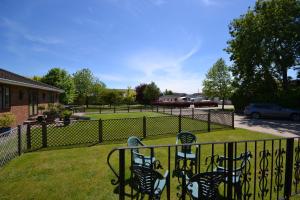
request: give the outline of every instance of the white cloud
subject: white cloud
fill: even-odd
[[[201,87],[202,82],[204,75],[197,73],[189,72],[187,67],[184,66],[184,63],[197,53],[199,46],[198,44],[191,49],[185,53],[179,55],[175,55],[168,53],[162,52],[158,50],[150,50],[136,53],[130,57],[127,62],[128,67],[142,73],[142,76],[140,76],[135,80],[139,80],[138,84],[142,82],[148,83],[153,81],[159,86],[162,91],[166,89],[170,89],[176,92],[183,92],[192,93],[197,92]],[[131,79],[136,79],[132,77]]]
[[[14,35],[14,38],[22,38],[26,40],[31,42],[36,43],[43,45],[58,44],[63,42],[62,40],[55,37],[49,36],[43,36],[34,34],[26,29],[25,27],[17,22],[7,18],[0,18],[0,26],[2,26],[6,27],[9,32]]]

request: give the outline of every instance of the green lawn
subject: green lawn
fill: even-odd
[[[108,154],[114,147],[123,146],[127,144],[108,144],[106,145],[99,145],[88,147],[42,151],[27,153],[13,160],[4,167],[0,169],[0,199],[108,199],[118,199],[117,195],[113,193],[114,187],[110,182],[114,177],[106,163],[106,158]],[[247,140],[271,138],[275,136],[239,129],[227,130],[207,133],[197,134],[198,142],[217,142]],[[175,144],[175,134],[168,137],[145,139],[144,142],[149,145],[170,144]],[[164,170],[167,169],[167,148],[163,149],[155,150],[155,155],[157,159],[161,160]],[[210,155],[211,151],[211,147],[204,144],[201,148],[201,170],[205,170],[207,166],[204,161],[206,156]],[[171,185],[171,191],[172,199],[176,199],[176,187],[178,183],[176,178],[172,178]],[[215,145],[215,153],[223,154],[223,145]],[[129,153],[127,153],[126,166],[126,176],[129,177]],[[112,158],[113,165],[117,167],[117,153]],[[244,152],[244,145],[238,145],[238,152]],[[254,153],[254,148],[253,144],[249,144],[247,149]],[[258,142],[258,150],[262,150],[263,142]],[[174,157],[172,153],[171,167],[173,168],[174,164]],[[253,166],[251,169],[251,178],[260,174],[253,174]],[[266,148],[270,149],[271,143],[267,142]],[[251,159],[252,166],[255,159]],[[164,193],[162,199],[166,199]],[[174,148],[170,150],[174,153]],[[127,187],[127,192],[131,190]],[[277,147],[277,143],[273,147]]]
[[[121,113],[103,114],[86,114],[85,116],[91,117],[91,119],[100,119],[100,118],[104,120],[107,119],[116,119],[131,118],[144,117],[142,116],[150,117],[167,116],[165,115],[160,113],[152,112],[137,112],[133,113]]]

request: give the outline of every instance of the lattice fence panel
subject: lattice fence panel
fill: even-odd
[[[205,115],[186,115],[182,116],[181,123],[181,130],[184,131],[189,131],[193,132],[196,131],[200,131],[202,132],[207,131],[208,128],[206,127],[208,126],[207,121],[207,115],[203,114]]]
[[[0,166],[2,166],[17,156],[18,156],[18,130],[19,129],[15,128],[11,130],[0,134]]]
[[[25,152],[27,149],[27,134],[26,136],[27,130],[27,125],[22,125],[21,128],[21,146],[22,152]]]
[[[213,111],[211,111],[211,112],[211,118],[210,116],[211,123],[211,128],[214,129],[219,129],[227,127],[232,126],[232,113],[230,112]]]
[[[112,119],[104,120],[102,121],[103,127],[103,141],[115,141],[122,140],[126,139],[131,136],[143,137],[143,118],[127,118],[123,119]]]
[[[39,149],[42,148],[42,125],[31,125],[30,131],[31,145],[31,150]]]
[[[174,133],[178,133],[179,129],[179,120],[178,116],[165,116],[161,117],[148,117],[147,119],[146,128],[147,136],[151,136],[167,134]]]
[[[90,120],[86,121],[80,121],[72,122],[72,123],[68,125],[64,125],[63,123],[59,124],[59,123],[47,125],[47,146],[49,147],[60,146],[72,145],[81,144],[96,143],[98,142],[99,134],[99,121],[95,120]]]

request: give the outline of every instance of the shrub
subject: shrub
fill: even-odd
[[[10,127],[15,123],[16,119],[15,115],[11,113],[3,113],[1,117],[0,118],[0,128]]]
[[[65,111],[62,111],[60,115],[62,119],[63,118],[70,118],[72,114],[72,112],[68,110],[63,110]]]

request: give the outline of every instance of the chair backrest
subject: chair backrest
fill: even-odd
[[[187,144],[196,143],[197,140],[195,135],[190,132],[181,132],[177,134],[176,140],[176,144]],[[191,146],[182,146],[182,152],[189,153],[191,152]]]
[[[160,174],[160,173],[156,171],[150,166],[142,165],[138,165],[134,164],[131,168],[132,171],[134,176],[134,184],[136,184],[138,190],[143,193],[151,195],[154,195],[154,193],[159,185],[160,184],[156,184],[156,188],[154,188],[156,180],[157,181],[158,181],[164,177]]]
[[[133,147],[144,146],[144,145],[140,140],[139,138],[135,136],[132,136],[128,138],[127,143],[129,147]],[[138,149],[134,149],[131,151],[138,153],[139,153],[139,150]]]
[[[189,192],[190,195],[194,195],[196,194],[198,198],[196,199],[208,199],[210,200],[217,199],[218,195],[218,188],[220,183],[224,180],[225,174],[226,173],[216,172],[203,172],[205,173],[200,173],[195,175],[190,178],[186,187]],[[194,183],[197,183],[197,187],[195,187]],[[192,191],[192,189],[197,189],[197,191]]]

